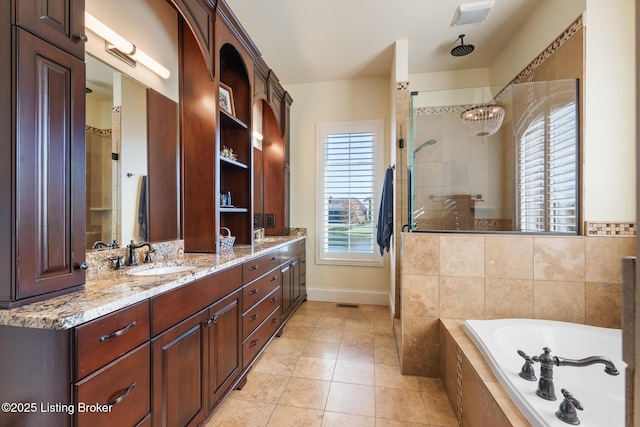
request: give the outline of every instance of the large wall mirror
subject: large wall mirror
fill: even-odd
[[[412,137],[410,149],[410,227],[412,231],[505,232],[553,233],[574,235],[579,232],[579,138],[580,120],[578,94],[579,82],[575,79],[521,83],[507,86],[485,87],[414,93],[411,100],[412,118]]]
[[[86,55],[86,144],[87,148],[86,187],[86,246],[87,250],[106,248],[115,241],[118,245],[126,244],[131,240],[138,242],[147,239],[147,212],[146,189],[147,169],[147,88],[133,79],[90,55]]]
[[[127,0],[85,0],[86,11],[116,34],[134,44],[141,51],[168,70],[168,74],[158,73],[141,63],[113,53],[103,34],[93,33],[94,24],[87,26],[88,41],[85,45],[87,90],[86,99],[87,150],[86,221],[87,225],[86,244],[87,250],[104,248],[116,241],[119,246],[127,245],[131,240],[156,242],[180,239],[179,196],[178,105],[179,98],[178,11],[166,0],[146,0],[131,2]]]

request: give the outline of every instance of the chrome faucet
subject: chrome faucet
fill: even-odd
[[[127,247],[129,250],[129,258],[127,262],[127,266],[133,266],[138,265],[137,258],[135,250],[142,247],[147,246],[148,249],[143,262],[146,263],[152,262],[151,253],[155,252],[155,251],[149,242],[144,242],[137,244],[136,245],[132,239],[130,243]]]
[[[547,347],[543,348],[544,353],[538,356],[532,356],[532,360],[541,364],[540,377],[536,394],[546,400],[556,400],[553,379],[553,366],[573,366],[580,367],[600,363],[605,365],[605,372],[610,375],[617,375],[620,373],[610,359],[600,356],[594,356],[581,359],[567,359],[555,356],[551,356],[551,349]]]

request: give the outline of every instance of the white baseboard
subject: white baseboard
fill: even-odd
[[[307,295],[309,301],[337,302],[341,303],[364,304],[388,306],[390,299],[388,292],[375,291],[359,290],[328,289],[324,288],[313,288],[307,287]]]

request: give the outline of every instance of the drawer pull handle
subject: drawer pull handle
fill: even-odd
[[[99,339],[100,342],[103,342],[108,339],[120,336],[127,332],[133,327],[137,324],[135,320],[128,325],[121,329],[109,334],[101,336]]]
[[[258,264],[251,266],[249,269],[249,271],[253,271],[257,269],[260,266]]]
[[[255,347],[258,343],[258,341],[260,340],[256,339],[254,340],[250,343],[249,348],[251,348]]]
[[[278,302],[278,298],[277,297],[273,297],[270,301],[272,303],[276,302],[277,300]]]
[[[260,316],[257,314],[255,314],[251,316],[249,320],[250,322],[255,320]]]
[[[273,318],[270,323],[272,324],[270,325],[276,324],[278,322],[277,318]]]
[[[272,276],[270,279],[271,283],[272,282],[277,280],[277,276]]]
[[[256,288],[256,289],[250,291],[249,294],[250,295],[254,295],[258,293],[259,289],[260,288]]]
[[[106,405],[111,406],[113,406],[121,402],[126,398],[136,385],[134,381],[123,393],[116,398],[106,403]]]
[[[275,261],[276,260],[276,256],[272,256],[270,259],[270,261]]]

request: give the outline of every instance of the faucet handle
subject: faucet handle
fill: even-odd
[[[124,256],[114,256],[109,258],[110,261],[115,261],[113,268],[115,270],[119,270],[124,268],[123,257]]]
[[[529,381],[536,381],[536,377],[533,365],[536,361],[531,357],[529,356],[521,350],[517,350],[518,354],[525,359],[525,363],[522,367],[519,376],[522,378]]]
[[[572,393],[565,389],[562,389],[561,391],[564,397],[563,403],[562,401],[558,410],[555,414],[561,420],[572,425],[576,425],[580,424],[577,414],[576,410],[583,410],[584,408],[580,401],[579,401],[573,397]]]
[[[143,261],[145,263],[149,263],[153,262],[152,259],[151,254],[156,252],[156,250],[150,247],[146,252],[145,257]]]

